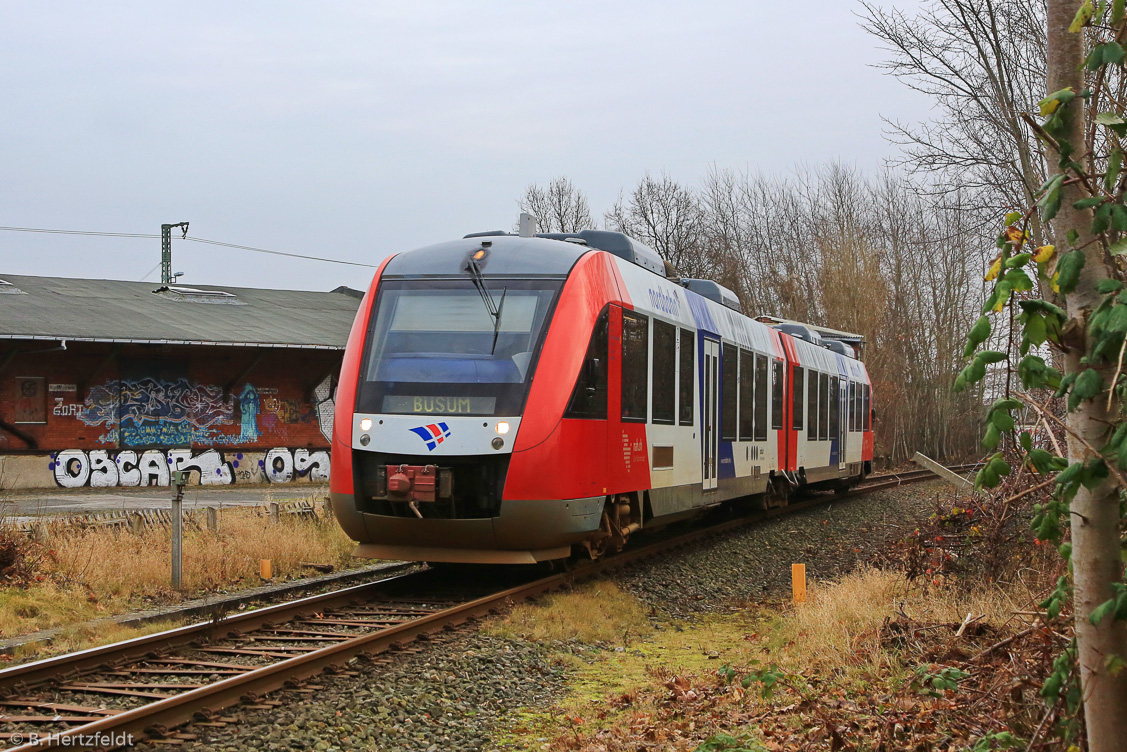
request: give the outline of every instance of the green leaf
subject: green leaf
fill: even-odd
[[[1085,64],[1088,70],[1094,71],[1105,65],[1115,65],[1121,63],[1124,57],[1125,53],[1122,47],[1117,43],[1114,41],[1094,46],[1086,59]]]
[[[997,426],[992,422],[987,427],[982,442],[983,447],[989,451],[993,451],[998,445],[1000,441],[1000,432]]]
[[[1006,268],[1010,269],[1023,266],[1029,262],[1032,257],[1030,253],[1020,253],[1008,259],[1005,264]]]
[[[1095,197],[1088,197],[1078,200],[1073,203],[1073,208],[1080,210],[1087,209],[1097,206],[1105,202],[1105,198],[1101,196]]]
[[[991,424],[998,429],[999,432],[1005,432],[1013,430],[1015,422],[1011,414],[1005,410],[994,410],[991,415]],[[993,449],[992,446],[987,448]]]
[[[1122,282],[1112,278],[1103,278],[1097,284],[1097,291],[1102,294],[1109,294],[1121,290],[1123,286]]]
[[[1123,154],[1121,150],[1117,148],[1111,153],[1104,179],[1104,186],[1108,192],[1112,192],[1118,180],[1123,161]]]
[[[1031,299],[1018,302],[1023,311],[1038,311],[1048,315],[1052,315],[1063,319],[1067,317],[1065,310],[1050,302],[1040,299]]]
[[[1032,440],[1028,431],[1022,431],[1019,435],[1019,441],[1020,445],[1024,451],[1029,452],[1032,448]]]
[[[1123,442],[1119,447],[1116,456],[1116,463],[1119,469],[1123,470],[1127,470],[1127,442]]]
[[[1112,219],[1111,204],[1102,204],[1095,212],[1091,227],[1091,231],[1093,235],[1097,235],[1105,231],[1110,227]]]
[[[1024,269],[1011,269],[1004,277],[1004,282],[1008,284],[1012,291],[1027,291],[1033,289],[1033,281]]]
[[[1057,282],[1058,288],[1062,294],[1067,294],[1074,290],[1079,280],[1079,274],[1084,265],[1086,260],[1083,252],[1079,250],[1073,250],[1063,255],[1058,262],[1057,270],[1059,275]]]
[[[1030,347],[1038,347],[1044,343],[1047,338],[1047,330],[1045,318],[1037,313],[1029,316],[1024,328],[1022,346],[1022,354],[1028,351]]]
[[[1117,26],[1124,21],[1125,13],[1125,0],[1112,0],[1111,7],[1111,15],[1109,21],[1110,25]]]
[[[989,318],[984,315],[979,318],[972,327],[968,335],[968,339],[976,346],[987,340],[991,332],[991,324]]]
[[[1072,391],[1072,395],[1078,397],[1082,400],[1094,398],[1103,391],[1104,387],[1103,377],[1094,369],[1088,368],[1079,373]]]
[[[1054,457],[1047,450],[1036,448],[1028,450],[1027,458],[1029,463],[1041,474],[1047,474],[1054,469]]]
[[[1108,250],[1110,254],[1115,256],[1127,253],[1127,239],[1122,239],[1110,245]]]
[[[1004,222],[1007,225],[1012,225],[1021,220],[1023,216],[1021,212],[1011,212],[1005,215]]]
[[[985,350],[976,355],[976,362],[981,362],[988,365],[1006,360],[1007,356],[1003,353],[992,350]]]
[[[1037,202],[1037,207],[1041,214],[1043,221],[1048,222],[1056,215],[1059,210],[1061,202],[1061,186],[1064,178],[1063,174],[1057,174],[1050,178],[1043,186],[1041,195]]]

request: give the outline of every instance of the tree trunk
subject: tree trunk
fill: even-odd
[[[1127,623],[1106,618],[1097,625],[1090,625],[1089,615],[1094,608],[1113,597],[1112,584],[1122,581],[1123,570],[1119,542],[1119,505],[1115,485],[1108,480],[1091,489],[1082,486],[1071,503],[1072,561],[1074,584],[1075,621],[1086,726],[1090,752],[1118,752],[1127,740],[1127,670],[1113,676],[1106,662],[1114,655],[1127,659]],[[1079,6],[1078,0],[1049,0],[1047,24],[1047,79],[1049,93],[1070,87],[1078,94],[1082,89],[1083,35],[1067,31]],[[1086,260],[1076,289],[1065,297],[1068,316],[1081,322],[1064,361],[1067,373],[1083,370],[1080,360],[1086,348],[1084,331],[1089,313],[1100,303],[1096,283],[1109,275],[1107,256],[1099,242],[1085,247]],[[1069,462],[1087,461],[1094,457],[1081,440],[1097,448],[1105,444],[1108,420],[1118,412],[1118,404],[1112,400],[1110,414],[1105,394],[1083,403],[1068,416],[1068,426],[1075,435],[1068,436]],[[1091,241],[1089,210],[1075,210],[1071,204],[1084,196],[1077,185],[1066,185],[1062,192],[1062,206],[1055,220],[1055,235],[1064,253],[1069,229],[1079,232],[1078,247]],[[1073,114],[1064,139],[1074,145],[1076,155],[1083,153],[1085,108],[1079,96],[1068,105]],[[1056,154],[1050,156],[1050,174],[1060,173]]]

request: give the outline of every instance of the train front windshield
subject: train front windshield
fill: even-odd
[[[357,411],[369,413],[510,416],[520,414],[548,321],[562,282],[554,280],[524,280],[484,279],[480,290],[469,277],[463,280],[385,280],[380,286],[376,309],[371,320]]]

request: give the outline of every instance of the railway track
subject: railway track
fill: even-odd
[[[223,712],[232,706],[273,707],[281,704],[265,696],[283,687],[317,690],[307,682],[323,672],[350,671],[349,662],[396,650],[418,651],[431,634],[469,623],[512,604],[668,550],[770,518],[896,486],[936,478],[929,470],[875,476],[849,494],[816,496],[781,507],[673,534],[565,572],[542,576],[520,569],[493,571],[488,579],[478,570],[426,569],[236,615],[217,614],[211,621],[0,670],[0,741],[18,749],[118,747],[146,738],[179,745],[196,737],[176,729],[188,723],[217,726],[238,721]],[[974,467],[952,466],[956,473]]]

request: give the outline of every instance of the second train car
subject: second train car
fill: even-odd
[[[533,563],[583,555],[594,557],[621,547],[637,531],[697,515],[722,503],[744,498],[765,506],[782,504],[796,487],[846,488],[870,472],[873,453],[870,382],[864,365],[843,343],[823,342],[803,325],[769,326],[740,313],[734,295],[710,280],[680,280],[654,251],[618,232],[590,231],[534,236],[488,233],[399,254],[381,264],[359,309],[347,345],[337,392],[332,451],[331,494],[336,518],[358,545],[357,556],[434,562]]]

